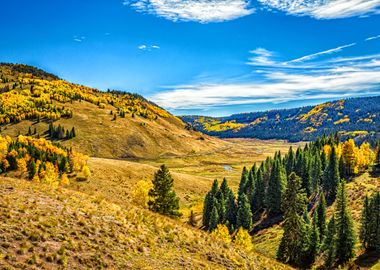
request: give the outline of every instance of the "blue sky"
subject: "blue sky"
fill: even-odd
[[[0,62],[13,62],[34,65],[56,74],[66,80],[105,90],[109,88],[140,93],[176,114],[228,115],[232,113],[301,106],[344,97],[380,94],[380,0],[186,0],[107,0],[70,0],[62,1],[40,0],[33,1],[9,0],[2,4],[2,27],[0,43]]]

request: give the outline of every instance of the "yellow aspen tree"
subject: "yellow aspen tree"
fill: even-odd
[[[359,166],[361,171],[364,171],[374,162],[375,156],[374,152],[372,151],[369,143],[367,141],[360,146],[359,153]]]
[[[353,139],[349,139],[343,144],[342,153],[343,158],[349,172],[350,176],[354,175],[358,173],[358,150]]]
[[[252,240],[250,235],[249,232],[241,227],[240,227],[234,239],[234,243],[239,246],[242,247],[247,250],[252,250],[253,248]]]
[[[17,159],[17,170],[23,174],[27,172],[27,164],[25,159],[23,158],[19,158],[21,159]]]
[[[216,229],[211,233],[211,237],[213,237],[222,241],[225,243],[230,243],[231,241],[231,237],[229,233],[229,231],[226,225],[222,224],[218,224]]]
[[[59,178],[58,173],[55,167],[52,163],[48,162],[46,162],[45,165],[46,169],[43,178],[41,178],[41,182],[46,183],[54,187],[58,185],[59,181],[58,180]]]
[[[65,174],[62,174],[61,179],[61,183],[60,181],[61,186],[68,186],[70,183],[70,181],[67,175],[68,174],[63,173]]]
[[[82,169],[82,172],[83,176],[87,179],[91,177],[91,172],[88,166],[86,165],[84,165]]]
[[[326,144],[325,146],[324,144],[323,151],[325,153],[326,157],[329,157],[331,153],[332,149],[330,145]]]
[[[149,195],[149,190],[152,189],[153,185],[151,181],[147,181],[141,180],[139,181],[138,181],[132,193],[132,201],[137,205],[146,208],[148,207]]]

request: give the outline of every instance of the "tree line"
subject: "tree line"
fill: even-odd
[[[372,164],[374,169],[380,167],[379,143],[373,149],[368,143],[364,143],[359,146],[351,139],[342,143],[339,134],[328,137],[324,136],[294,151],[291,146],[286,156],[277,151],[273,158],[269,157],[257,167],[255,163],[250,169],[243,168],[240,182],[236,196],[229,186],[225,178],[220,186],[216,179],[204,200],[203,216],[202,220],[204,229],[213,232],[220,223],[226,225],[231,233],[241,228],[252,230],[253,221],[265,216],[269,219],[282,219],[284,223],[284,235],[278,250],[278,260],[297,266],[304,267],[312,264],[318,255],[324,254],[326,265],[341,264],[346,262],[354,256],[354,246],[356,239],[353,228],[352,219],[348,208],[345,184],[355,176],[369,169]],[[337,199],[334,217],[326,224],[326,206],[331,204]]]

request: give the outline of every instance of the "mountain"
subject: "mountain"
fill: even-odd
[[[181,120],[155,104],[136,94],[114,91],[103,92],[99,90],[68,82],[42,70],[31,66],[16,64],[0,64],[0,122],[2,134],[14,136],[21,134],[33,133],[34,136],[49,137],[60,142],[64,145],[81,151],[92,156],[111,158],[150,158],[187,155],[204,151],[212,151],[224,146],[225,142],[188,129],[186,124]],[[53,125],[55,130],[53,135],[50,131]]]
[[[259,112],[236,114],[226,117],[184,116],[181,118],[186,122],[190,124],[193,128],[214,136],[225,138],[247,138],[270,139],[285,139],[291,141],[306,141],[313,140],[323,135],[338,132],[344,137],[352,136],[355,137],[359,136],[368,138],[376,135],[379,130],[380,124],[380,96],[370,97],[354,98],[329,102],[314,106],[309,106],[291,109],[274,110]]]

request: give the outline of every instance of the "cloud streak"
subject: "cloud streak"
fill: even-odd
[[[288,62],[291,63],[302,62],[312,60],[318,57],[323,55],[336,53],[342,51],[343,49],[351,47],[356,45],[356,43],[352,43],[350,44],[341,46],[327,50],[304,56],[290,61]]]
[[[173,21],[194,21],[202,23],[219,22],[233,20],[254,13],[254,9],[251,6],[249,0],[173,0],[125,0],[122,5],[130,6],[136,10],[136,11],[155,15]]]
[[[379,14],[380,10],[380,0],[257,0],[263,5],[270,9],[275,9],[280,10],[288,14],[298,16],[309,16],[318,19],[331,19],[344,18],[358,16],[367,16],[373,14]]]

